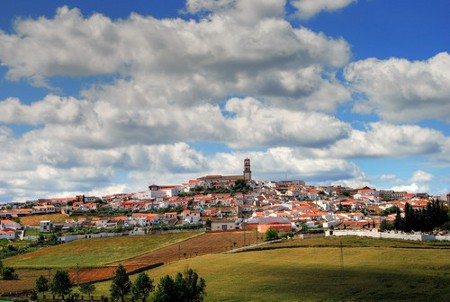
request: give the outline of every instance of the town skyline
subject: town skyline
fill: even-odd
[[[332,1],[296,0],[212,0],[107,2],[66,0],[20,1],[4,0],[0,17],[0,202],[10,202],[50,196],[101,195],[114,192],[138,192],[151,183],[178,184],[205,175],[242,173],[242,159],[251,158],[252,178],[262,180],[300,179],[315,185],[337,185],[359,188],[366,186],[378,189],[442,195],[450,192],[450,69],[449,2],[417,0],[405,2],[357,0]]]

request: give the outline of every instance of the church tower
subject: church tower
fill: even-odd
[[[243,174],[245,182],[246,181],[250,181],[251,179],[251,174],[250,163],[250,159],[246,158],[245,160],[244,158],[244,169]]]

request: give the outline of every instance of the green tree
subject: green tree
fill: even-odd
[[[395,227],[392,224],[385,220],[383,220],[380,225],[380,230],[382,231],[391,230]]]
[[[52,293],[58,296],[58,295],[61,296],[62,300],[64,300],[64,296],[70,294],[71,292],[71,288],[73,285],[70,279],[68,272],[59,270],[57,270],[52,280],[50,287]]]
[[[140,273],[135,281],[132,286],[132,294],[134,299],[137,300],[142,300],[142,302],[145,302],[148,297],[150,293],[154,288],[153,281],[146,273],[142,272],[143,273]]]
[[[161,277],[160,281],[158,285],[155,293],[154,302],[166,302],[179,301],[179,294],[176,288],[175,282],[171,276],[167,275],[162,277]]]
[[[43,293],[49,290],[49,280],[42,275],[41,275],[36,279],[35,284],[35,291],[38,293]]]
[[[125,302],[125,296],[130,293],[132,284],[128,276],[124,267],[120,264],[119,265],[112,280],[112,283],[110,288],[111,296],[114,299],[118,299],[120,296],[121,302]]]
[[[279,239],[279,234],[277,230],[273,228],[269,228],[265,233],[265,241],[269,241]]]
[[[167,275],[161,278],[156,291],[155,294],[154,302],[170,302],[174,301],[183,302],[201,302],[206,294],[205,292],[206,284],[204,279],[199,277],[197,273],[191,269],[188,269],[183,276],[181,273],[177,273],[175,280],[171,277]]]
[[[176,285],[179,289],[181,293],[182,301],[191,302],[196,302],[203,301],[205,293],[206,284],[204,279],[199,277],[197,273],[191,269],[188,269],[183,276],[181,273],[177,273],[175,281]]]
[[[15,280],[19,279],[19,277],[17,273],[15,273],[15,269],[11,267],[4,267],[2,270],[2,276],[3,280]]]
[[[92,294],[95,292],[96,288],[94,284],[90,283],[86,283],[81,285],[80,285],[79,289],[81,293],[82,293],[88,296],[89,299],[92,300]]]
[[[38,238],[37,244],[38,243],[39,245],[43,245],[45,242],[45,236],[42,234],[40,234]]]

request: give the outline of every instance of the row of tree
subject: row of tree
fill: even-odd
[[[436,200],[432,202],[428,202],[426,208],[415,209],[408,203],[405,204],[404,216],[402,217],[400,213],[400,209],[396,207],[396,217],[392,226],[385,222],[381,227],[387,229],[391,228],[407,232],[415,231],[426,232],[430,232],[437,228],[440,228],[449,223],[450,218],[449,215],[449,211],[447,207],[443,205],[438,201]]]
[[[178,272],[175,279],[168,275],[161,278],[154,294],[153,302],[171,302],[175,301],[184,302],[196,302],[203,301],[205,294],[205,290],[206,284],[204,279],[199,277],[197,273],[191,269],[187,269],[184,275]],[[122,302],[125,302],[127,295],[131,293],[134,301],[140,301],[145,302],[151,293],[155,288],[153,284],[153,280],[144,272],[139,274],[133,284],[131,282],[125,268],[121,265],[119,265],[113,278],[110,290],[112,299],[116,300],[120,298]]]
[[[184,275],[178,272],[174,279],[168,275],[162,277],[156,289],[153,301],[158,302],[180,301],[181,302],[192,302],[203,301],[206,286],[204,278],[198,278],[198,274],[191,269],[187,269]],[[125,269],[122,265],[119,265],[112,280],[110,290],[112,301],[120,300],[125,302],[130,293],[132,301],[139,301],[146,302],[151,292],[155,290],[153,280],[144,272],[139,274],[132,284]],[[65,296],[70,295],[72,291],[73,284],[70,279],[69,274],[65,271],[57,270],[51,282],[42,275],[36,279],[35,294],[50,291],[53,295],[58,296],[63,300]],[[90,283],[80,285],[80,292],[90,297],[96,290],[95,286]]]

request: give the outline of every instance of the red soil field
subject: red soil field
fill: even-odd
[[[68,271],[74,283],[73,284],[90,282],[102,280],[112,277],[118,264],[122,264],[129,273],[158,263],[170,263],[181,259],[194,257],[207,254],[224,252],[234,248],[242,247],[245,239],[245,245],[251,244],[262,241],[261,236],[258,240],[255,231],[250,231],[244,232],[240,231],[238,232],[216,232],[207,233],[161,249],[140,256],[135,258],[111,264],[100,268],[72,269]],[[0,280],[0,293],[20,292],[32,289],[35,285],[35,280],[41,275],[49,277],[49,270],[37,270],[17,269],[16,272],[20,275],[20,280],[10,281]],[[54,274],[54,270],[50,270],[50,276]]]

